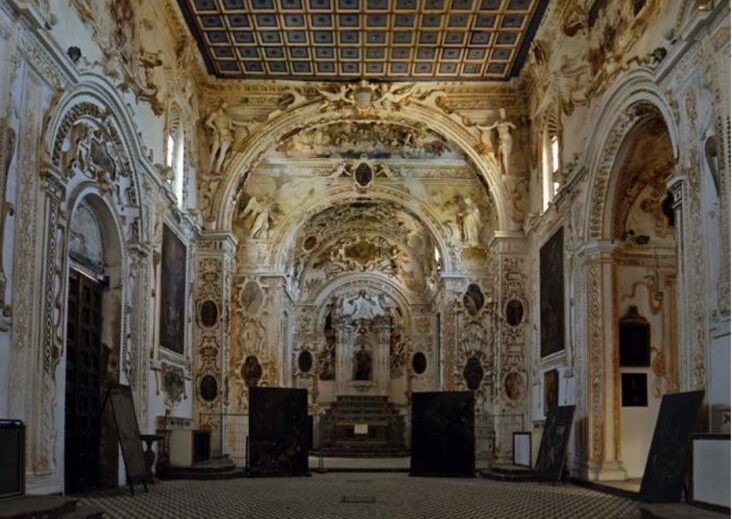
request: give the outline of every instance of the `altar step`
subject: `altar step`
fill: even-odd
[[[328,457],[355,458],[393,458],[409,456],[409,451],[406,447],[404,438],[405,426],[404,416],[400,413],[399,409],[384,396],[339,396],[320,418],[320,446],[313,452]],[[355,426],[366,425],[368,433],[363,435],[354,433]]]
[[[170,466],[158,468],[156,475],[160,480],[219,480],[232,479],[244,477],[244,472],[242,468],[237,468],[235,464],[227,457],[219,459],[214,459],[204,462],[196,463],[189,467],[174,467]]]
[[[539,479],[531,468],[515,465],[505,464],[503,465],[492,465],[487,469],[480,471],[480,476],[487,479],[502,481],[538,481]]]
[[[0,519],[25,519],[48,518],[71,519],[101,519],[103,515],[103,510],[94,508],[77,506],[77,499],[60,496],[33,496],[29,495],[0,500]]]
[[[360,445],[356,446],[343,445],[339,446],[322,447],[316,450],[311,451],[312,456],[347,458],[401,458],[410,456],[410,450],[404,447],[386,446],[376,446]]]

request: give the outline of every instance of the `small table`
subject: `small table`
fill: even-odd
[[[144,453],[144,458],[147,475],[147,483],[154,484],[153,464],[155,463],[156,455],[152,448],[154,442],[162,440],[164,436],[156,434],[141,434],[140,437],[147,447]]]

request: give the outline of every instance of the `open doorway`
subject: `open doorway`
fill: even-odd
[[[119,380],[119,350],[121,330],[120,248],[113,217],[101,199],[89,194],[78,204],[72,216],[69,237],[69,263],[66,314],[65,375],[64,481],[66,494],[97,488],[118,486],[119,454],[116,431],[110,411],[104,409],[104,399],[108,385]]]

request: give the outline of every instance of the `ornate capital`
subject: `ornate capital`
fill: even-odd
[[[51,169],[45,168],[41,170],[40,175],[42,179],[42,189],[56,202],[64,201],[66,188],[65,182]]]
[[[674,209],[680,209],[683,202],[686,196],[686,182],[684,178],[679,176],[673,176],[667,183],[668,190],[671,194],[672,198],[672,205]]]

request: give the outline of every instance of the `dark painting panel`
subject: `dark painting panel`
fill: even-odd
[[[312,420],[307,413],[307,390],[302,389],[251,387],[249,391],[249,476],[302,476],[308,474],[308,453],[312,435]]]
[[[187,251],[185,246],[165,224],[163,230],[163,240],[161,264],[161,300],[160,323],[160,345],[178,353],[184,353],[185,304],[186,280],[186,262]]]
[[[561,480],[574,413],[576,406],[552,406],[548,411],[537,460],[535,472],[538,477],[545,480],[557,481]]]
[[[690,438],[704,395],[703,390],[683,393],[668,394],[663,396],[640,489],[641,499],[648,502],[680,502],[689,452]]]
[[[622,407],[648,407],[647,375],[644,373],[621,373],[621,383]]]
[[[412,394],[412,419],[410,476],[466,477],[475,477],[474,406],[474,394],[470,392],[423,392]]]
[[[560,228],[540,249],[540,326],[541,334],[540,349],[542,358],[564,349],[565,325],[564,298],[563,235],[563,228]]]
[[[544,373],[544,407],[545,415],[549,409],[558,405],[558,400],[559,378],[558,370],[554,369]]]

